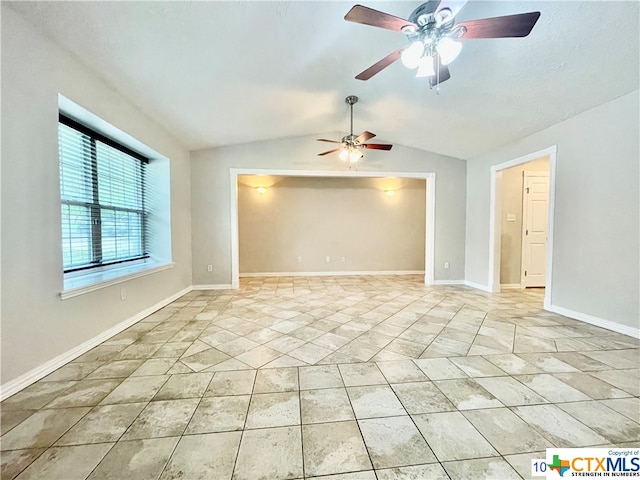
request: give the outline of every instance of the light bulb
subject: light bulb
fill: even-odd
[[[462,46],[461,42],[457,42],[448,37],[443,37],[439,42],[436,48],[440,56],[441,62],[443,65],[447,65],[457,58],[461,50]]]
[[[266,190],[265,187],[260,186],[256,188],[257,192],[261,195],[265,193]]]
[[[340,152],[339,154],[339,158],[344,161],[346,161],[349,156],[349,151],[345,148],[343,148]]]
[[[417,67],[424,52],[424,44],[420,41],[416,41],[407,48],[402,52],[401,56],[401,60],[404,66],[408,68],[413,69]]]
[[[353,148],[349,154],[349,159],[351,163],[355,163],[363,156],[361,152],[356,148]]]
[[[430,56],[424,56],[420,61],[417,72],[416,77],[426,77],[435,75],[434,64],[434,58]]]
[[[388,189],[390,190],[386,190],[385,193],[388,196],[393,196],[395,194],[394,190]]]

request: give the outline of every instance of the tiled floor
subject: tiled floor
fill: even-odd
[[[541,310],[542,291],[509,291],[495,296],[464,287],[425,287],[418,276],[399,277],[244,278],[239,291],[193,291],[2,403],[2,479],[205,479],[264,480],[318,478],[347,480],[529,478],[530,458],[543,458],[546,447],[611,446],[640,446],[640,341]]]

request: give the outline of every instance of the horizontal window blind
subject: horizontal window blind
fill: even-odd
[[[147,162],[125,147],[119,148],[114,142],[61,115],[59,126],[59,147],[63,263],[65,272],[98,267],[147,257],[148,224],[146,172]]]

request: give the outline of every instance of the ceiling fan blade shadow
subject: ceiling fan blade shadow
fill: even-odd
[[[481,19],[457,23],[455,28],[464,27],[464,33],[459,37],[463,39],[499,38],[516,37],[526,37],[532,30],[540,16],[540,12],[531,12],[527,13]]]
[[[318,156],[322,156],[339,151],[342,148],[337,148],[317,154]]]
[[[387,151],[392,149],[393,145],[385,144],[384,144],[362,144],[359,146],[368,149],[381,150],[385,150]]]
[[[333,143],[343,143],[340,141],[325,139],[316,139],[316,141],[319,141]]]
[[[407,45],[391,53],[368,68],[366,69],[355,77],[356,79],[365,81],[369,79],[399,59],[402,53],[407,47]]]
[[[436,10],[436,19],[438,12],[444,9],[449,9],[451,12],[451,19],[453,19],[457,14],[464,6],[468,0],[442,0]]]
[[[373,133],[368,131],[364,131],[364,132],[354,139],[354,143],[358,143],[361,144],[372,138],[376,136],[377,135]]]
[[[403,27],[410,26],[417,28],[417,25],[407,20],[361,5],[354,5],[344,17],[345,20],[353,22],[391,30],[401,32]]]

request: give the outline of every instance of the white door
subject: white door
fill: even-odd
[[[549,172],[528,172],[524,171],[523,194],[523,230],[521,280],[521,287],[545,287],[547,231],[548,223]]]

